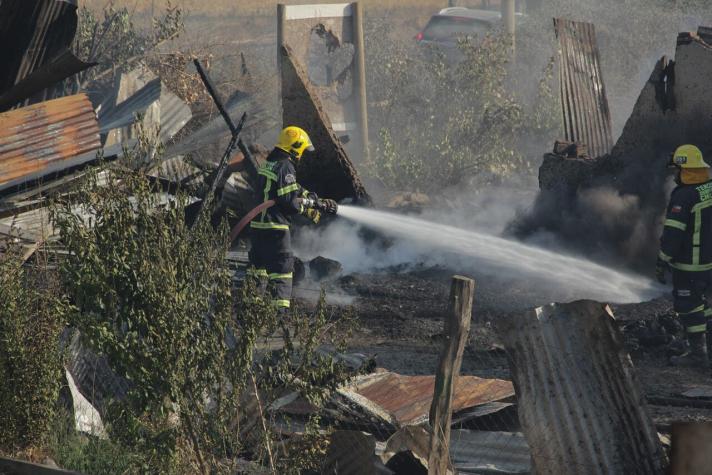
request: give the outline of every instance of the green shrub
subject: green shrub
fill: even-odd
[[[27,269],[23,267],[19,251],[11,245],[5,254],[0,255],[0,337],[0,450],[7,452],[42,446],[50,430],[54,415],[62,377],[62,360],[60,352],[59,336],[63,328],[66,305],[57,295],[57,289],[51,274],[41,269]]]
[[[73,49],[76,55],[86,61],[99,63],[98,65],[74,76],[71,81],[71,91],[75,93],[86,89],[88,84],[96,80],[111,84],[116,74],[133,68],[139,59],[144,58],[160,44],[180,35],[184,29],[184,21],[183,10],[168,2],[162,16],[151,19],[150,30],[144,31],[135,24],[136,19],[130,9],[125,7],[115,7],[113,1],[108,3],[99,15],[89,8],[81,7],[78,11],[78,26],[73,45]]]
[[[143,445],[169,466],[175,453],[178,435],[193,425],[193,407],[202,404],[203,398],[212,388],[223,383],[221,370],[228,354],[223,336],[231,318],[230,276],[224,262],[227,233],[225,229],[213,230],[207,220],[202,220],[191,230],[186,223],[184,213],[187,197],[181,195],[167,202],[150,188],[149,180],[138,173],[109,171],[109,184],[101,185],[95,173],[72,200],[57,207],[53,213],[69,255],[60,268],[64,284],[77,308],[70,320],[91,346],[108,357],[113,369],[132,384],[126,403],[115,408],[115,416],[121,415],[121,427],[114,426],[115,432],[126,437],[125,443]]]
[[[398,190],[440,191],[477,175],[500,179],[514,173],[531,174],[538,162],[539,151],[532,157],[529,152],[534,142],[549,142],[557,133],[558,107],[552,92],[553,63],[548,61],[538,79],[530,73],[525,78],[531,83],[529,88],[520,87],[519,66],[512,66],[511,42],[504,37],[493,35],[462,41],[458,47],[446,52],[436,46],[418,45],[389,37],[382,24],[375,18],[367,36],[371,128],[378,132],[367,170],[388,188]]]
[[[112,369],[131,383],[127,400],[110,402],[105,419],[112,441],[122,447],[130,447],[159,472],[222,471],[240,454],[274,467],[286,467],[279,473],[290,473],[304,466],[316,466],[324,439],[313,430],[309,445],[314,451],[300,450],[298,463],[291,456],[271,450],[275,436],[270,429],[268,406],[287,392],[297,391],[317,405],[348,376],[345,366],[316,351],[321,343],[342,344],[348,334],[343,327],[353,320],[328,313],[323,300],[312,315],[298,311],[283,316],[258,294],[253,283],[249,281],[231,296],[231,278],[225,262],[228,231],[223,226],[213,230],[206,216],[189,229],[183,210],[189,199],[181,194],[167,202],[152,190],[147,178],[135,172],[108,170],[108,184],[94,173],[70,200],[55,207],[53,217],[69,253],[61,268],[62,281],[75,306],[69,319],[93,349],[107,356]],[[248,434],[240,436],[240,424],[257,414],[259,422]],[[281,332],[284,336],[279,349],[269,352],[262,351]],[[256,410],[254,394],[259,396]]]
[[[138,473],[147,467],[145,458],[135,451],[122,446],[114,441],[88,436],[75,432],[73,416],[68,413],[62,413],[56,419],[48,445],[48,451],[51,457],[58,465],[64,469],[86,474],[119,475],[130,473]]]

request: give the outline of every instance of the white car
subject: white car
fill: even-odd
[[[460,38],[481,37],[489,31],[498,27],[502,22],[502,17],[499,11],[473,9],[461,7],[450,7],[442,10],[431,18],[423,30],[414,38],[421,43],[433,43],[448,46],[455,46]]]

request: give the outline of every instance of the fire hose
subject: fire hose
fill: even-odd
[[[257,215],[275,205],[275,200],[269,200],[262,203],[253,209],[249,212],[235,225],[231,231],[230,236],[230,242],[232,243],[240,234],[247,224],[253,220]]]
[[[249,223],[259,214],[275,205],[275,200],[269,200],[262,203],[247,213],[232,229],[230,235],[230,244],[237,238],[247,225]],[[333,208],[330,214],[336,214],[337,206],[335,202],[330,200],[325,200],[325,202],[330,202],[333,204]],[[322,203],[322,200],[316,200],[317,203]]]

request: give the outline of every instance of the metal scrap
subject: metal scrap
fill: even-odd
[[[324,475],[337,473],[343,475],[386,475],[394,473],[384,466],[376,454],[376,442],[373,436],[362,432],[354,431],[335,431],[330,436],[330,443],[320,471]]]
[[[556,18],[554,24],[556,35],[559,41],[560,75],[560,90],[565,134],[568,141],[585,143],[594,158],[609,153],[613,146],[611,116],[601,69],[600,56],[593,24]]]
[[[156,75],[143,65],[118,77],[114,90],[110,98],[103,103],[99,109],[99,115],[102,132],[107,134],[105,142],[106,146],[124,143],[128,140],[136,138],[138,134],[134,125],[136,113],[140,113],[144,131],[149,138],[165,143],[171,139],[192,119],[192,113],[188,105],[162,85]]]
[[[50,62],[34,71],[28,76],[23,79],[10,89],[0,95],[0,111],[8,110],[17,104],[38,93],[49,88],[65,79],[89,68],[97,64],[85,62],[76,57],[71,51],[65,50]],[[50,98],[58,96],[53,91],[42,96],[45,98]]]
[[[98,116],[101,132],[106,133],[114,129],[128,126],[134,123],[137,114],[144,114],[147,108],[160,99],[161,93],[161,83],[159,78],[155,78],[142,87],[127,99],[115,105],[109,104],[101,106],[98,111]]]
[[[553,304],[518,315],[509,315],[497,321],[497,328],[507,351],[511,374],[516,387],[519,418],[532,454],[533,472],[540,474],[580,473],[633,474],[662,474],[667,461],[635,376],[633,365],[622,344],[623,339],[609,307],[593,301],[580,301],[569,304]]]
[[[0,63],[3,67],[0,77],[0,101],[4,105],[0,110],[5,110],[18,102],[27,100],[33,94],[32,103],[56,97],[52,88],[56,83],[90,66],[74,57],[68,52],[77,30],[77,0],[3,0],[0,4],[0,44],[13,46],[0,49]],[[45,93],[38,92],[47,89]]]
[[[66,166],[63,162],[87,153],[92,153],[100,148],[99,129],[92,105],[85,94],[79,94],[37,104],[6,113],[0,114],[0,190],[44,176]]]
[[[406,426],[422,424],[428,420],[428,415],[433,396],[435,376],[406,376],[391,372],[379,372],[373,374],[356,378],[346,386],[337,390],[343,401],[338,405],[345,410],[349,407],[353,407],[377,421],[392,432]],[[485,379],[472,376],[459,376],[456,381],[452,407],[455,415],[462,411],[466,412],[472,408],[490,402],[506,401],[514,396],[514,389],[511,382],[497,379]]]
[[[531,473],[531,456],[529,448],[522,433],[462,430],[452,430],[449,449],[452,466],[460,474],[484,474],[488,473],[507,474],[526,474]],[[426,428],[421,426],[409,426],[402,429],[388,439],[383,452],[380,456],[382,461],[390,467],[397,465],[394,456],[407,452],[424,467],[428,467],[428,444],[430,435]]]

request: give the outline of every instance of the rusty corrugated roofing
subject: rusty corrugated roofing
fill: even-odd
[[[356,379],[346,391],[356,394],[358,400],[367,401],[369,410],[380,415],[398,427],[419,424],[427,420],[434,392],[435,377],[431,375],[425,376],[407,376],[389,372],[384,372]],[[485,379],[472,376],[460,376],[456,380],[452,406],[452,411],[456,412],[482,404],[494,401],[499,401],[514,396],[514,390],[511,382],[497,379]]]
[[[37,177],[42,175],[44,171],[55,171],[61,167],[63,161],[97,150],[101,147],[98,123],[91,103],[86,95],[80,94],[49,101],[0,114],[0,187],[10,182],[16,182],[24,177]]]
[[[595,157],[604,155],[610,152],[613,146],[611,116],[600,64],[600,56],[596,39],[595,28],[593,24],[556,18],[554,22],[556,35],[559,41],[560,75],[560,89],[565,132],[567,141],[586,143],[591,156]]]
[[[623,339],[609,307],[593,301],[581,301],[568,304],[553,304],[518,315],[509,315],[497,320],[498,330],[505,346],[512,376],[516,388],[519,418],[532,454],[533,472],[540,474],[580,473],[597,474],[663,474],[666,461],[653,422],[649,416],[642,393],[636,379],[633,365],[623,346]]]

